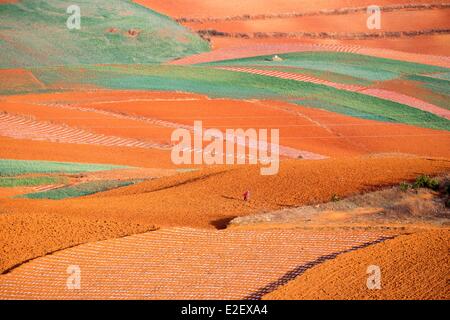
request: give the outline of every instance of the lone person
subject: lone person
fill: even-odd
[[[250,199],[250,191],[246,190],[248,191],[245,191],[243,195],[244,199],[244,201],[249,201]]]

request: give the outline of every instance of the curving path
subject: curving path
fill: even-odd
[[[390,237],[380,232],[354,231],[319,231],[295,229],[273,230],[201,230],[185,228],[174,228],[161,230],[123,238],[85,244],[36,259],[20,266],[8,273],[0,276],[0,299],[258,299],[298,276],[308,269],[326,260],[335,258],[339,253],[350,251],[383,241]],[[69,266],[78,266],[80,271],[80,290],[67,289]]]

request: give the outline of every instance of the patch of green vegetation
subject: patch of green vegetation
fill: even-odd
[[[438,94],[443,94],[447,96],[450,101],[450,81],[449,80],[439,79],[434,78],[420,75],[411,75],[407,77],[407,79],[415,81],[421,82],[423,86]],[[448,103],[450,106],[450,102]]]
[[[328,71],[317,70],[305,68],[293,67],[283,67],[275,66],[271,67],[263,66],[256,67],[261,70],[279,71],[289,73],[301,75],[305,75],[315,77],[320,79],[337,83],[347,84],[368,86],[374,82],[353,76],[349,75],[346,75]]]
[[[64,0],[22,0],[15,3],[0,4],[0,38],[8,40],[0,46],[0,68],[8,68],[34,66],[67,65],[116,63],[126,64],[143,63],[158,63],[209,50],[209,44],[196,34],[167,17],[135,3],[130,0],[80,0],[76,2]],[[66,11],[73,3],[81,8],[81,30],[69,30],[65,24],[70,16]]]
[[[439,188],[440,183],[439,182],[437,179],[430,178],[429,176],[425,175],[422,175],[418,176],[413,184],[413,188],[415,189],[422,188],[426,188],[434,190],[438,190]]]
[[[70,173],[68,174],[87,172],[103,171],[117,169],[127,168],[129,167],[123,166],[100,164],[86,164],[80,163],[60,162],[25,160],[20,160],[0,159],[0,176],[5,177],[10,177],[33,173]]]
[[[20,196],[20,198],[37,199],[42,199],[61,200],[63,199],[80,197],[97,193],[114,189],[126,186],[137,183],[142,180],[123,181],[119,180],[105,180],[103,181],[95,181],[83,183],[77,185],[60,188],[47,191],[28,194]]]
[[[450,72],[444,72],[442,73],[437,73],[433,74],[433,77],[438,78],[445,80],[446,80],[450,81]]]
[[[363,79],[371,81],[382,81],[394,79],[404,75],[438,72],[448,72],[448,69],[444,68],[402,61],[368,56],[350,53],[336,52],[299,52],[278,55],[284,60],[280,61],[272,61],[272,56],[262,56],[239,59],[226,60],[222,61],[203,64],[202,65],[216,66],[227,65],[252,66],[252,65],[261,66],[296,67],[335,73]]]
[[[55,176],[41,176],[39,177],[0,177],[0,187],[8,187],[31,186],[46,185],[57,184],[67,183],[67,178]]]
[[[409,190],[412,186],[408,183],[404,182],[401,182],[399,187],[401,191],[405,192]]]

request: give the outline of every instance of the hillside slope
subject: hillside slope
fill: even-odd
[[[61,0],[36,1],[24,0],[16,3],[0,4],[0,53],[1,59],[0,68],[58,65],[98,64],[103,63],[157,63],[208,50],[208,44],[195,34],[182,27],[169,18],[127,0],[100,0],[94,1],[81,0],[77,2],[81,10],[81,30],[69,30],[66,23],[71,14],[67,13],[67,8],[73,4],[69,1]]]

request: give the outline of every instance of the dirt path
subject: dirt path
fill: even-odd
[[[176,228],[156,231],[124,238],[86,244],[40,258],[25,264],[0,277],[0,299],[258,299],[264,294],[274,290],[313,266],[334,257],[341,252],[349,251],[385,240],[388,234],[358,231],[316,231],[296,229],[288,230],[246,231],[228,230],[224,231],[198,230],[186,228]],[[80,290],[67,290],[68,275],[67,270],[69,266],[80,266],[81,286]]]

